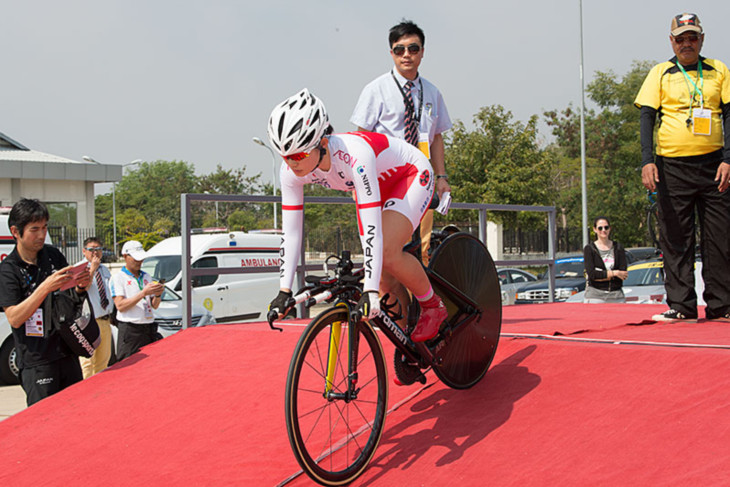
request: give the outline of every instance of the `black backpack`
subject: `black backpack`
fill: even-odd
[[[64,341],[74,354],[89,358],[101,342],[100,330],[94,316],[93,311],[86,294],[81,295],[71,290],[54,292],[50,295],[52,324],[59,332]]]

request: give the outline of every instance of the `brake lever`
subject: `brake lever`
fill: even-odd
[[[273,325],[273,323],[278,317],[278,307],[277,309],[273,309],[268,311],[267,316],[267,320],[269,325],[271,329],[275,331],[277,330],[281,332],[283,332],[283,328],[277,327]]]

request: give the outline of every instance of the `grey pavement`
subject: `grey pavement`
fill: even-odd
[[[0,421],[1,421],[9,417],[26,408],[26,397],[21,385],[14,385],[12,386],[0,386]]]

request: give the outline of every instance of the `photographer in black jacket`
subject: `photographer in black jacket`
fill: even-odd
[[[607,217],[601,216],[594,220],[593,229],[597,237],[596,241],[589,244],[584,248],[584,267],[588,281],[584,298],[584,303],[596,303],[625,302],[625,297],[622,288],[623,281],[628,277],[626,252],[621,244],[609,239],[611,227]]]
[[[19,363],[21,384],[26,394],[29,406],[83,379],[77,355],[72,352],[63,340],[57,327],[53,327],[49,295],[58,290],[75,278],[63,254],[55,248],[45,244],[49,214],[47,209],[40,201],[33,199],[22,199],[13,206],[9,215],[8,225],[16,243],[15,249],[0,263],[0,303],[12,328]],[[76,278],[76,286],[68,291],[75,297],[84,295],[90,283],[89,272],[81,272]]]

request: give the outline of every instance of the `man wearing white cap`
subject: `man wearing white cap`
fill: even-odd
[[[117,359],[121,360],[137,352],[142,347],[156,341],[157,327],[154,323],[153,309],[157,309],[160,303],[160,297],[164,289],[164,284],[154,281],[153,277],[141,270],[142,261],[146,258],[146,253],[141,243],[137,241],[127,241],[122,248],[122,255],[125,261],[125,265],[120,272],[112,276],[111,291],[117,310],[118,334]]]

